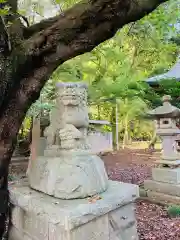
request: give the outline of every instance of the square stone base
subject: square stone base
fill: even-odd
[[[180,168],[173,169],[167,168],[153,168],[152,171],[152,176],[153,180],[160,182],[168,183],[173,184],[180,184]]]
[[[139,197],[139,190],[138,186],[124,183],[109,181],[109,187],[107,191],[100,195],[101,199],[94,202],[95,203],[90,203],[88,199],[66,200],[61,200],[30,189],[28,186],[20,185],[13,185],[10,190],[11,201],[13,205],[12,218],[12,222],[13,226],[10,235],[10,240],[138,240],[134,207],[134,202],[137,197]]]
[[[180,168],[175,169],[165,168],[153,168],[152,171],[152,176],[153,180],[145,180],[144,183],[144,189],[148,192],[146,193],[148,198],[148,199],[159,203],[166,204],[180,204]]]
[[[148,191],[147,194],[149,200],[155,201],[162,204],[173,205],[173,204],[176,205],[180,205],[180,197],[175,196],[171,195],[158,192],[152,191]]]
[[[144,183],[144,187],[147,191],[148,190],[161,193],[170,195],[180,197],[180,184],[176,185],[175,184],[171,184],[160,182],[159,182],[152,180],[145,180]]]

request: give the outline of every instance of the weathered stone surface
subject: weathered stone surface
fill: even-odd
[[[31,167],[32,161],[36,159],[40,156],[44,156],[44,152],[46,148],[46,139],[47,138],[43,137],[38,138],[38,135],[37,137],[35,133],[32,137],[33,141],[32,139],[31,151],[31,155],[29,159],[28,166],[27,170],[26,175],[29,175],[29,172]],[[37,138],[39,139],[36,139]]]
[[[22,232],[21,232],[13,226],[12,225],[9,236],[9,240],[40,240],[35,237],[29,236],[26,234]]]
[[[166,129],[165,132],[166,135],[162,137],[162,150],[163,148],[162,155],[162,159],[165,160],[170,160],[168,161],[175,160],[179,160],[180,158],[180,156],[176,149],[176,141],[175,141],[177,137],[177,134],[174,136],[173,132],[172,135],[168,135],[169,129]],[[171,130],[171,127],[170,128]]]
[[[46,138],[44,137],[40,137],[39,141],[39,145],[38,152],[37,151],[38,156],[44,156],[44,151],[46,148]]]
[[[85,135],[84,137],[80,129],[85,129],[88,127],[89,121],[87,103],[87,88],[84,84],[80,83],[76,84],[77,83],[64,83],[66,84],[61,84],[61,88],[58,88],[58,95],[55,107],[54,108],[51,113],[50,125],[45,131],[45,135],[47,138],[47,144],[49,149],[54,145],[60,145],[60,149],[76,149],[78,144],[80,145],[85,144],[86,140]],[[70,143],[70,145],[67,145],[67,139]]]
[[[80,127],[88,127],[89,122],[87,104],[87,87],[88,86],[83,83],[79,82],[80,83],[59,83],[58,86],[58,97],[57,99],[59,107],[60,105],[64,109],[62,117],[67,124],[71,124],[79,128]]]
[[[100,240],[104,239],[105,240],[109,240],[109,227],[108,214],[105,215],[100,217],[101,218],[94,219],[90,222],[86,224],[74,229],[71,234],[70,239],[75,240],[84,240],[82,239],[91,240]]]
[[[49,224],[47,220],[42,217],[44,216],[38,216],[37,213],[25,212],[23,222],[23,233],[27,235],[27,236],[34,237],[34,235],[37,239],[41,239],[48,240],[49,238]]]
[[[35,191],[30,189],[26,186],[13,186],[10,190],[11,201],[15,208],[14,214],[19,216],[19,208],[20,212],[24,216],[18,219],[23,223],[17,223],[16,215],[13,219],[13,226],[10,239],[15,240],[27,239],[28,240],[68,240],[103,240],[124,240],[137,239],[136,223],[134,211],[133,202],[139,195],[138,186],[110,181],[108,190],[104,193],[100,195],[102,199],[94,203],[89,203],[88,199],[70,200],[60,200]],[[16,231],[21,238],[15,238],[12,232]]]
[[[142,187],[139,189],[140,197],[147,197],[147,191],[143,188]]]
[[[13,226],[12,225],[9,235],[9,240],[24,240],[23,233],[23,232],[18,230],[18,229]],[[31,240],[30,238],[29,240]]]
[[[164,183],[151,180],[145,180],[144,183],[144,188],[147,190],[149,190],[162,193],[175,196],[179,196],[180,198],[180,183],[179,185]]]
[[[51,197],[47,195],[33,190],[26,186],[17,185],[10,187],[10,195],[12,204],[21,208],[25,211],[31,212],[37,214],[37,216],[44,215],[49,219],[49,214],[51,214],[50,222],[57,223],[67,230],[68,229],[72,229],[80,225],[88,222],[97,217],[105,214],[118,208],[123,206],[136,199],[139,195],[139,190],[138,186],[119,182],[109,181],[109,185],[108,190],[100,195],[102,199],[93,204],[89,203],[88,199],[63,200]]]
[[[90,196],[103,192],[107,189],[108,185],[108,179],[107,174],[105,170],[104,164],[98,156],[85,153],[81,152],[81,153],[74,152],[68,153],[63,152],[59,158],[55,158],[40,157],[31,164],[31,168],[29,176],[29,183],[32,188],[43,192],[61,199],[67,199],[82,198]]]
[[[180,168],[175,169],[163,168],[153,168],[152,170],[152,174],[153,180],[161,182],[169,183],[174,184],[180,184]]]
[[[20,231],[22,231],[23,227],[24,216],[24,212],[23,209],[17,206],[15,206],[12,210],[12,220],[14,227],[18,229]]]
[[[137,240],[138,238],[137,232],[136,229],[137,226],[136,223],[134,211],[134,206],[133,204],[129,204],[122,207],[109,213],[109,223],[110,239],[115,240],[127,240],[125,239],[133,240]]]
[[[168,204],[175,204],[179,205],[180,203],[180,197],[170,195],[162,193],[152,191],[148,191],[147,194],[149,199],[151,200],[155,200],[157,202],[165,204],[165,203]]]

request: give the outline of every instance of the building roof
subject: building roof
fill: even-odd
[[[170,80],[174,79],[178,81],[180,81],[180,55],[177,62],[168,72],[167,72],[163,74],[157,75],[153,77],[147,79],[146,81],[150,86],[153,85],[158,84],[159,81],[164,80]]]

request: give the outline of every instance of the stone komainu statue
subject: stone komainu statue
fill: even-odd
[[[33,188],[37,190],[56,197],[57,198],[66,199],[83,198],[97,194],[106,190],[108,186],[108,179],[104,164],[98,156],[91,154],[91,150],[87,142],[87,130],[89,122],[87,104],[87,87],[81,83],[60,83],[58,87],[58,96],[56,105],[51,114],[50,123],[49,127],[45,131],[45,135],[47,138],[47,146],[44,152],[44,156],[40,156],[33,162],[28,176],[30,185]]]
[[[80,88],[78,84],[70,84],[65,87],[59,88],[59,96],[57,100],[57,103],[51,114],[50,120],[51,124],[47,128],[44,135],[47,137],[47,145],[49,149],[54,145],[58,145],[62,149],[78,149],[83,148],[87,149],[88,145],[86,142],[88,122],[89,122],[88,116],[87,105],[87,94],[86,89],[83,84]],[[63,84],[60,85],[64,86]]]

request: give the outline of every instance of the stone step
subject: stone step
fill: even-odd
[[[157,192],[153,191],[148,190],[150,191],[147,192],[148,198],[151,201],[155,201],[163,204],[167,203],[165,204],[174,204],[179,205],[180,203],[180,197],[170,195]]]
[[[162,193],[174,196],[176,196],[180,197],[180,184],[176,185],[175,184],[171,184],[159,182],[152,180],[145,180],[144,182],[144,186],[145,190],[150,190],[156,192]]]

